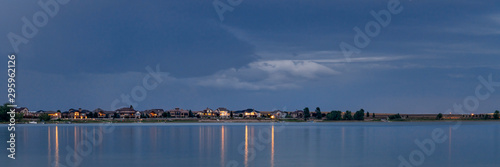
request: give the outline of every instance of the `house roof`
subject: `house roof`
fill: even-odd
[[[207,107],[207,108],[199,112],[205,113],[212,112],[213,112],[213,110]]]
[[[20,112],[24,110],[29,110],[25,107],[21,107],[19,108],[15,108],[15,112]]]
[[[45,111],[42,113],[47,114],[54,114],[58,112],[54,111]]]
[[[283,112],[281,113],[285,112],[280,110],[276,110],[269,113],[275,114],[273,113]]]
[[[122,108],[115,110],[119,112],[126,111],[134,111],[134,112],[136,111],[132,108],[126,107]]]
[[[168,112],[176,112],[187,113],[190,111],[178,108],[176,108],[174,109],[168,110]]]
[[[261,112],[254,109],[246,109],[244,110],[235,111],[234,113],[239,113],[250,112],[254,112],[259,113]]]
[[[146,110],[143,112],[151,113],[152,112],[157,113],[164,112],[164,110],[162,109],[148,109],[150,110]]]
[[[116,113],[116,111],[99,111],[105,114],[112,114]]]
[[[220,107],[216,110],[221,111],[231,111],[226,108]]]

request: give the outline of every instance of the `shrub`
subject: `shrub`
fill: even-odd
[[[331,112],[327,114],[326,118],[329,120],[341,120],[342,118],[342,112],[340,111],[331,111]]]
[[[364,114],[365,116],[364,111],[362,108],[361,110],[357,111],[356,112],[354,115],[354,120],[364,120]]]
[[[351,111],[347,110],[344,115],[343,119],[346,120],[352,120],[353,118]]]
[[[402,118],[399,113],[398,114],[392,115],[389,116],[389,119],[392,120],[397,119],[401,119]]]
[[[42,121],[50,121],[51,117],[47,114],[41,114],[39,118],[41,122]]]
[[[439,113],[436,117],[437,120],[442,120],[443,118],[443,117],[442,113]]]

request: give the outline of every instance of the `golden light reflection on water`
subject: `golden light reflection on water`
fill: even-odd
[[[223,126],[221,126],[221,166],[224,167],[225,162],[224,157],[225,159],[225,127]]]
[[[55,129],[55,162],[59,162],[59,145],[58,130],[58,126],[56,126]],[[55,163],[55,167],[59,167],[59,163]]]
[[[51,164],[52,160],[52,147],[51,142],[52,144],[51,136],[54,135],[54,152],[55,150],[54,157],[54,162],[59,162],[59,139],[58,126],[56,126],[54,132],[52,132],[52,129],[49,125],[48,130],[48,159],[49,165]],[[54,165],[55,167],[59,167],[59,163],[54,163]],[[52,134],[53,133],[55,134]]]
[[[75,126],[74,129],[74,149],[72,150],[76,150],[72,152],[74,152],[74,157],[75,157],[79,156],[77,154],[77,150],[76,152],[77,148],[77,143],[79,134],[78,131],[80,129]]]
[[[245,129],[245,152],[244,161],[245,167],[248,167],[248,127],[246,124]]]

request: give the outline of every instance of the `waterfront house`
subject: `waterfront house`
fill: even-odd
[[[293,112],[292,111],[291,116],[294,118],[303,118],[304,116],[304,111],[300,110],[297,110]]]
[[[61,113],[61,118],[69,118],[69,112],[67,111],[65,111]]]
[[[147,117],[151,118],[155,118],[162,117],[162,115],[164,112],[164,110],[162,109],[148,109],[150,110],[146,110],[145,109],[144,114],[148,116]]]
[[[98,117],[99,118],[113,118],[115,113],[117,112],[115,111],[99,111],[98,113],[97,111]]]
[[[201,111],[197,112],[197,115],[203,118],[208,117],[216,117],[217,115],[218,114],[211,109],[207,107],[207,108]]]
[[[41,117],[39,116],[45,112],[44,110],[39,110],[35,112],[34,111],[32,115],[35,117]]]
[[[87,117],[87,113],[90,111],[86,110],[82,110],[80,107],[78,110],[73,109],[69,109],[68,112],[68,117],[72,119],[86,119]]]
[[[137,112],[131,105],[130,107],[126,107],[122,108],[116,110],[116,113],[118,113],[121,119],[122,118],[134,118]]]
[[[135,118],[140,118],[142,114],[141,113],[140,111],[136,111],[135,116],[134,114]]]
[[[115,113],[117,112],[115,111],[106,111],[100,108],[98,108],[96,109],[92,112],[97,113],[97,118],[113,118]]]
[[[219,113],[217,114],[222,118],[229,118],[230,116],[230,112],[227,108],[223,108],[221,107],[217,109],[216,108],[215,113]]]
[[[274,119],[278,119],[285,118],[287,115],[287,113],[279,110],[276,110],[270,113],[271,114],[271,118]]]
[[[196,117],[201,118],[201,115],[199,115],[203,112],[201,111],[192,111],[193,115]]]
[[[58,119],[62,117],[61,113],[54,111],[44,111],[43,114],[46,114],[50,116],[52,120],[53,119]]]
[[[19,113],[23,114],[23,117],[30,118],[35,117],[35,114],[34,113],[29,111],[27,107],[18,107],[20,108],[15,108],[15,113]]]
[[[168,112],[170,112],[171,117],[178,118],[185,118],[189,116],[189,111],[187,110],[182,109],[178,108],[174,108],[176,109],[168,110]]]
[[[244,110],[236,111],[235,114],[239,115],[237,116],[242,116],[244,118],[259,118],[261,117],[261,113],[258,111],[254,109],[248,109]]]
[[[18,107],[20,108],[15,108],[15,113],[21,113],[25,115],[29,114],[29,112],[28,108],[24,107]]]
[[[233,117],[236,118],[243,118],[244,117],[244,113],[243,110],[239,110],[237,111],[233,111]]]

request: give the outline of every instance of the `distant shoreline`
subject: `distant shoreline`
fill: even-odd
[[[102,123],[106,123],[127,124],[125,123],[134,124],[139,124],[143,123],[154,124],[184,123],[204,123],[208,124],[215,123],[306,123],[310,122],[319,123],[350,123],[348,122],[357,123],[361,123],[384,122],[456,122],[460,121],[467,122],[500,122],[500,120],[490,119],[487,120],[483,119],[446,119],[442,120],[430,119],[419,119],[397,120],[365,120],[361,121],[357,120],[308,120],[306,121],[302,119],[273,120],[266,119],[264,120],[250,119],[240,119],[208,120],[186,119],[159,120],[147,120],[125,119],[122,120],[72,120],[50,121],[46,122],[36,121],[36,124],[83,124]],[[29,124],[33,121],[22,121],[20,122],[16,122],[16,124]],[[9,124],[9,122],[0,122],[0,124]]]

